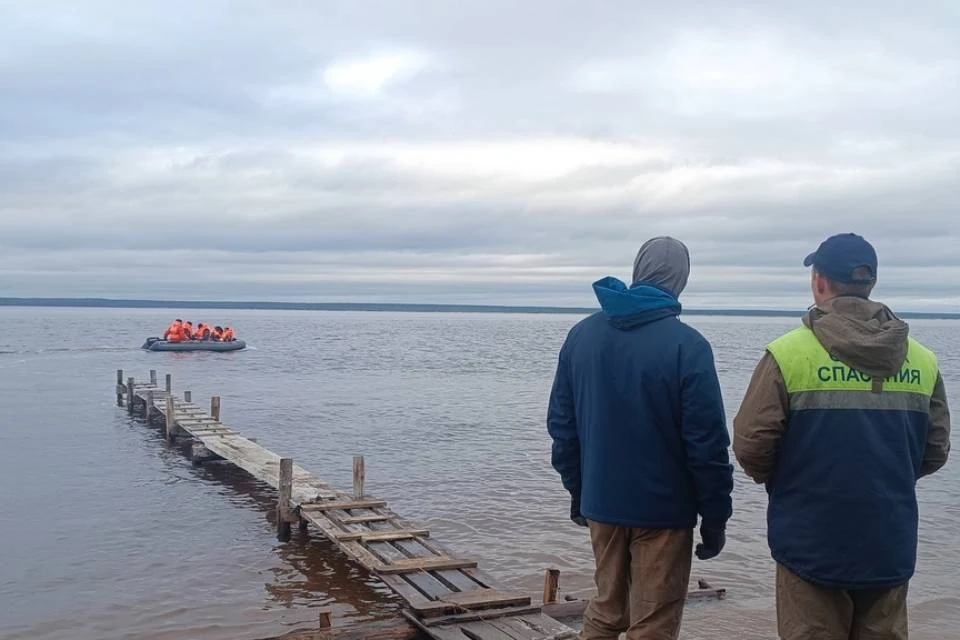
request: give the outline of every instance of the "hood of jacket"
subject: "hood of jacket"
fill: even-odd
[[[907,354],[909,329],[908,324],[901,320],[884,304],[859,297],[841,296],[828,301],[811,309],[802,322],[811,329],[827,351],[852,368],[876,378],[888,377],[901,370]]]
[[[681,311],[681,304],[673,294],[661,287],[641,282],[629,287],[619,279],[612,277],[606,277],[594,283],[593,288],[603,312],[614,326],[620,329],[630,329],[662,318],[679,315]]]

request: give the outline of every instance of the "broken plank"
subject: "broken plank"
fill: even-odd
[[[445,597],[443,602],[467,609],[471,609],[487,607],[529,606],[531,602],[531,596],[522,594],[505,592],[494,589],[479,589],[471,591],[455,593]]]
[[[345,525],[350,524],[362,524],[378,522],[384,522],[390,520],[390,517],[386,515],[376,514],[372,514],[370,515],[348,516],[337,518],[340,523]]]
[[[421,620],[422,625],[430,627],[469,622],[479,620],[487,620],[500,617],[515,616],[541,613],[541,607],[537,605],[522,607],[513,607],[499,608],[494,611],[485,610],[425,618]]]
[[[381,564],[372,568],[378,573],[389,574],[406,573],[420,571],[429,571],[470,568],[474,568],[478,565],[477,561],[457,559],[445,556],[434,556],[423,558],[411,558],[404,560],[399,560],[386,564]]]
[[[306,505],[302,507],[311,511],[351,510],[356,509],[374,509],[387,506],[385,501],[371,500],[357,500],[355,501],[336,501],[313,503]]]
[[[414,539],[420,537],[429,537],[429,530],[394,530],[392,531],[354,531],[339,533],[337,535],[337,540],[358,540],[361,542],[384,542]]]

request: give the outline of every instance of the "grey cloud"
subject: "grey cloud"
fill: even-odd
[[[589,302],[589,279],[614,272],[625,277],[638,245],[651,235],[672,234],[690,245],[694,266],[687,297],[715,304],[798,304],[807,296],[799,258],[829,233],[852,230],[868,235],[881,253],[882,286],[896,299],[918,305],[955,306],[960,158],[960,20],[947,3],[873,3],[870,11],[827,3],[743,3],[739,7],[640,3],[473,2],[263,3],[248,1],[225,3],[43,2],[0,6],[0,242],[0,296],[142,290],[170,294],[159,265],[183,264],[207,296],[292,295],[380,295],[497,301],[511,296]],[[378,263],[397,271],[387,292],[366,280]],[[204,274],[203,264],[238,274],[225,281]],[[329,85],[330,68],[367,70],[343,72]],[[319,268],[316,281],[290,282]]]

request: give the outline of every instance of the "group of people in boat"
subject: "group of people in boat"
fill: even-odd
[[[198,324],[195,330],[191,321],[184,322],[180,319],[176,319],[168,328],[164,334],[164,340],[171,342],[184,342],[192,340],[209,340],[225,342],[230,342],[236,339],[234,330],[231,327],[211,326],[202,322]]]

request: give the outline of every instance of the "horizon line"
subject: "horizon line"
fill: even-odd
[[[484,313],[594,314],[600,307],[551,306],[545,305],[510,305],[439,303],[310,302],[232,301],[132,299],[93,297],[0,297],[0,306],[98,308],[205,309],[338,311],[403,312],[461,312]],[[692,308],[683,310],[681,314],[696,315],[790,317],[797,317],[803,315],[804,310],[727,308],[723,309]],[[898,312],[901,317],[923,319],[960,319],[960,313],[930,311]]]

